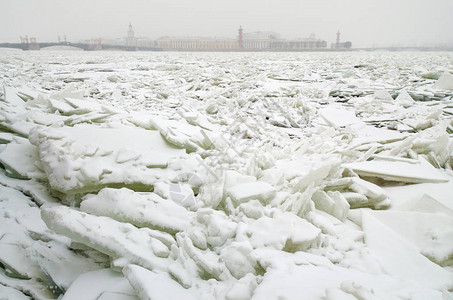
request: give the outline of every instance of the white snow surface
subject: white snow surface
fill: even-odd
[[[310,299],[451,299],[453,290],[453,104],[452,91],[453,53],[385,53],[339,52],[325,53],[215,53],[28,51],[3,50],[0,54],[0,299]]]

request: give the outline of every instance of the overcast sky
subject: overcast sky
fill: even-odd
[[[307,37],[312,33],[329,43],[334,42],[337,30],[341,30],[341,41],[352,41],[354,47],[387,46],[401,46],[406,45],[417,46],[437,44],[453,45],[453,0],[253,0],[64,0],[0,0],[0,42],[19,42],[21,34],[36,37],[38,41],[57,41],[57,36],[66,35],[69,41],[101,37],[110,38],[122,38],[126,36],[128,24],[132,23],[136,36],[155,38],[167,35],[172,36],[213,36],[235,38],[240,24],[245,32],[262,31],[275,31],[285,38]]]

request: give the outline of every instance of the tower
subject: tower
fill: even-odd
[[[128,30],[127,35],[128,40],[133,40],[134,38],[134,32],[131,24],[130,22]]]
[[[126,46],[129,47],[135,47],[137,46],[137,42],[135,38],[135,34],[133,29],[131,23],[129,23],[128,32],[127,30]]]
[[[239,33],[238,37],[239,47],[242,48],[243,48],[243,30],[241,26],[240,27],[238,31]]]
[[[336,39],[336,48],[339,48],[340,40],[340,32],[339,29],[336,35],[337,36]]]

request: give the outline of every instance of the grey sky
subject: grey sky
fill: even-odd
[[[100,37],[121,38],[126,36],[127,26],[131,22],[137,36],[155,38],[166,35],[175,36],[218,36],[235,38],[240,24],[246,32],[259,31],[274,31],[286,38],[307,37],[312,33],[330,43],[334,41],[336,30],[342,31],[342,41],[350,40],[355,48],[373,46],[444,44],[453,45],[453,0],[264,0],[230,0],[226,1],[212,0],[0,0],[0,42],[19,42],[19,36],[34,36],[40,41],[56,41],[58,36],[66,35],[70,41]]]

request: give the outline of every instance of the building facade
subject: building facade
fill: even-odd
[[[162,37],[156,41],[156,46],[164,50],[194,50],[192,51],[201,50],[233,50],[238,48],[238,41],[234,39],[226,39],[204,38],[192,38],[190,37],[178,38]]]
[[[261,32],[243,33],[242,28],[239,28],[239,34],[237,39],[193,37],[173,38],[175,37],[162,37],[156,41],[156,47],[163,50],[186,51],[232,51],[239,50],[262,51],[269,51],[274,50],[289,51],[319,49],[323,49],[327,47],[327,42],[317,39],[313,35],[308,38],[291,40],[282,39],[277,33],[271,32]]]

